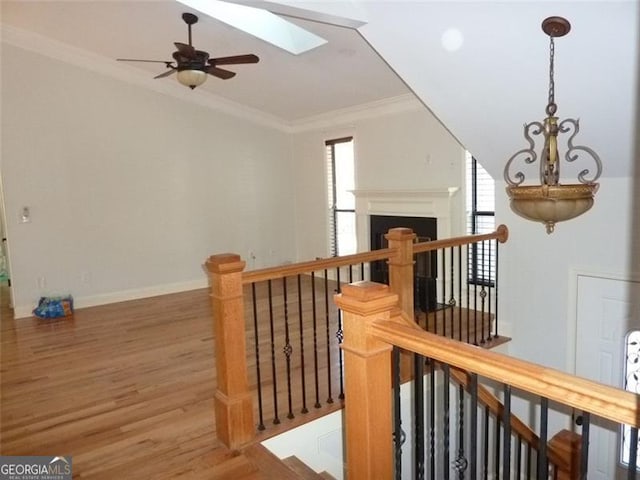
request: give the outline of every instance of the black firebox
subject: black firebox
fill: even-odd
[[[372,250],[387,248],[388,243],[384,236],[390,228],[402,227],[411,228],[417,236],[416,242],[432,241],[437,239],[437,219],[430,217],[419,217],[370,215],[370,244]],[[415,256],[414,283],[414,298],[415,308],[420,309],[424,312],[438,310],[436,299],[437,255],[435,251]],[[377,261],[371,263],[371,280],[382,283],[388,284],[388,266],[386,261]]]

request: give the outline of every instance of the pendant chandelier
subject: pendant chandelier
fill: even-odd
[[[510,198],[511,209],[517,214],[529,220],[544,223],[548,234],[553,233],[556,223],[574,218],[588,211],[594,203],[594,197],[599,185],[596,181],[601,176],[602,166],[599,156],[588,146],[574,145],[573,141],[579,130],[579,120],[570,118],[560,121],[555,115],[557,108],[555,101],[554,66],[554,38],[565,36],[570,31],[571,25],[565,18],[555,16],[545,19],[542,23],[542,29],[550,38],[549,82],[548,101],[546,108],[547,116],[543,122],[535,121],[524,125],[524,136],[530,147],[518,151],[507,161],[504,171],[504,178],[507,184],[506,191]],[[561,159],[558,150],[558,134],[568,134],[567,145],[564,161],[573,162],[584,156],[589,157],[595,164],[595,173],[591,174],[590,169],[582,169],[577,175],[578,183],[560,184]],[[524,184],[525,176],[520,170],[512,174],[514,161],[520,159],[526,164],[535,164],[539,157],[534,149],[536,145],[532,136],[540,136],[544,139],[544,145],[540,155],[539,184]]]

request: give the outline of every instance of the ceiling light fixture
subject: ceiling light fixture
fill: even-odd
[[[207,73],[201,70],[195,69],[187,69],[178,71],[177,76],[178,81],[183,85],[187,86],[193,89],[201,85],[206,81],[207,77]]]
[[[549,88],[546,110],[547,117],[541,122],[535,121],[524,125],[524,136],[530,147],[518,151],[508,161],[504,170],[504,178],[507,184],[506,190],[511,200],[510,204],[513,211],[526,219],[544,223],[548,234],[553,233],[556,223],[574,218],[588,211],[594,203],[594,196],[600,184],[594,182],[601,176],[602,163],[595,151],[586,146],[572,144],[579,131],[579,120],[568,118],[560,122],[555,115],[557,108],[555,100],[554,65],[554,38],[566,35],[571,29],[570,23],[564,18],[555,16],[545,19],[542,23],[542,29],[550,39]],[[570,133],[567,143],[567,150],[564,156],[565,162],[574,162],[583,154],[589,157],[595,162],[596,168],[595,174],[591,177],[588,169],[581,170],[576,176],[579,183],[567,184],[560,184],[560,157],[558,151],[558,133]],[[537,155],[534,150],[535,144],[532,136],[543,135],[544,143],[540,158],[539,185],[523,185],[526,176],[519,170],[512,176],[510,172],[514,161],[518,158],[522,158],[526,164],[536,163]]]

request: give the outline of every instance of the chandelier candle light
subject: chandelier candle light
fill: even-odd
[[[594,197],[599,185],[596,181],[601,176],[602,166],[600,158],[591,148],[573,144],[574,137],[579,133],[579,120],[568,118],[558,123],[558,119],[555,115],[557,108],[554,96],[554,38],[566,35],[571,29],[570,23],[564,18],[555,16],[545,19],[542,23],[542,29],[550,39],[549,88],[546,110],[547,116],[543,122],[535,121],[524,125],[524,136],[530,147],[518,151],[508,161],[504,170],[504,178],[507,184],[506,191],[510,198],[511,209],[519,215],[527,219],[545,224],[547,233],[553,233],[556,223],[574,218],[588,211],[594,203]],[[560,184],[560,157],[558,151],[558,133],[569,133],[564,161],[573,162],[584,154],[592,159],[596,166],[595,174],[591,177],[588,169],[581,170],[577,176],[578,184]],[[544,135],[544,146],[540,156],[539,185],[523,185],[526,176],[520,171],[511,176],[512,163],[518,158],[522,158],[526,164],[534,164],[538,156],[534,150],[535,144],[532,136]]]

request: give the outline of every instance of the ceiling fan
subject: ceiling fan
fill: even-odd
[[[173,43],[178,50],[172,53],[173,61],[130,59],[116,59],[120,61],[158,63],[164,63],[169,70],[154,77],[156,79],[167,77],[177,72],[177,78],[180,83],[193,89],[205,82],[208,74],[224,80],[234,77],[236,73],[219,67],[219,65],[228,65],[258,63],[259,57],[253,54],[239,55],[226,57],[210,58],[208,52],[195,49],[192,44],[191,26],[199,21],[197,16],[188,12],[182,14],[182,18],[188,27],[188,44],[177,42]]]

